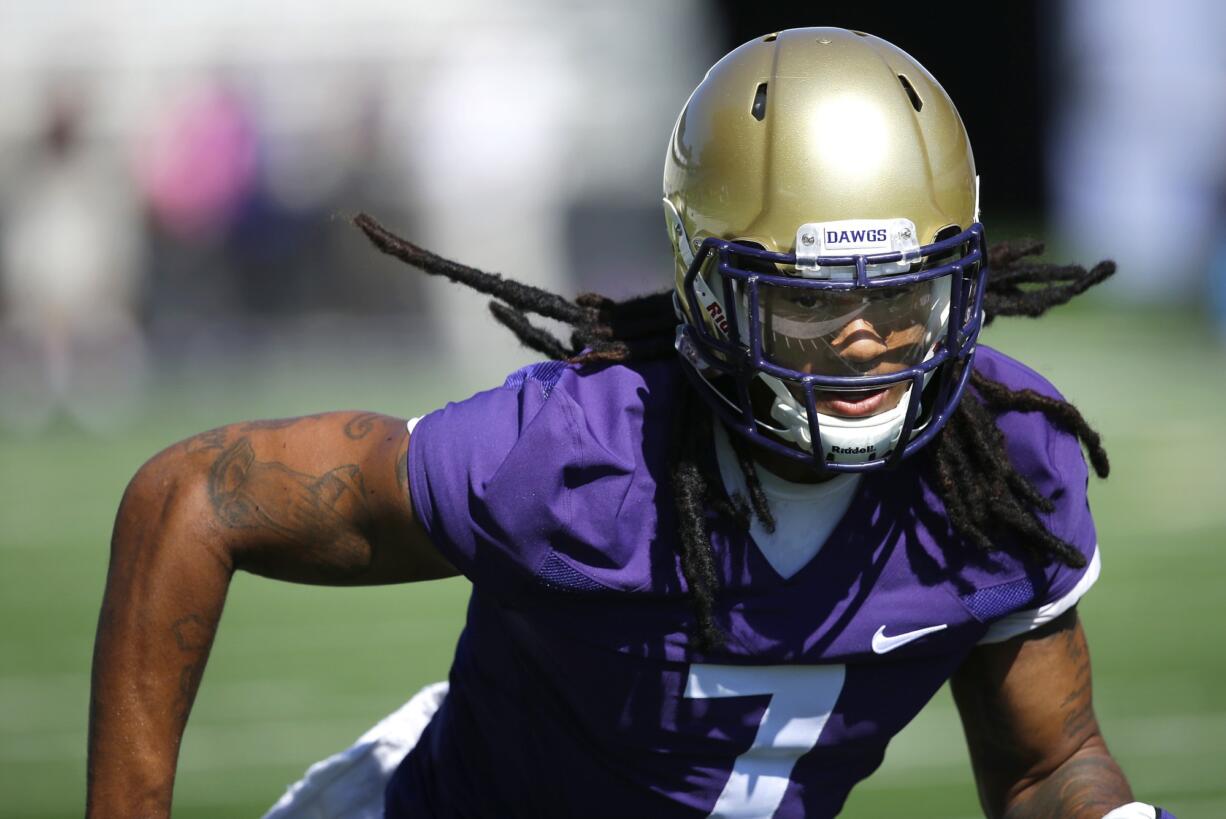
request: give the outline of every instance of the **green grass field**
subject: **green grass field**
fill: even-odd
[[[1039,322],[1003,321],[984,337],[1050,376],[1102,431],[1114,465],[1111,479],[1091,487],[1104,557],[1104,577],[1081,607],[1094,656],[1098,712],[1109,742],[1141,797],[1161,803],[1185,818],[1226,816],[1226,595],[1226,416],[1226,356],[1204,327],[1174,314],[1068,307]],[[198,372],[160,389],[132,430],[103,440],[67,428],[33,441],[0,438],[0,817],[68,817],[82,814],[89,665],[113,513],[129,475],[154,451],[190,433],[233,420],[353,406],[412,416],[476,386],[456,379],[444,381],[390,358],[361,368],[287,360],[262,381],[251,371]],[[175,813],[177,817],[256,817],[312,762],[342,748],[422,685],[444,676],[462,618],[467,587],[459,581],[393,588],[336,590],[289,586],[245,576],[237,579],[182,750]],[[854,794],[845,815],[855,817],[969,817],[979,815],[960,730],[949,696],[944,691],[893,745],[882,770]]]

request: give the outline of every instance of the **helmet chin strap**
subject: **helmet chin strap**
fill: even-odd
[[[894,408],[867,418],[847,418],[818,413],[823,456],[829,463],[861,463],[881,457],[896,445],[904,423],[911,390],[910,385]],[[762,426],[781,438],[793,443],[805,452],[813,452],[813,447],[806,409],[778,378],[759,373],[757,377],[762,380],[774,395],[770,416],[782,427]]]

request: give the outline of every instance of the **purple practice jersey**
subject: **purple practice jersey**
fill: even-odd
[[[867,473],[843,517],[816,556],[789,578],[779,576],[745,531],[713,513],[707,515],[719,576],[716,618],[729,635],[725,647],[704,654],[691,646],[692,611],[683,574],[667,463],[676,404],[687,385],[677,361],[581,368],[552,361],[513,374],[504,386],[424,416],[410,437],[409,474],[414,510],[441,553],[474,584],[467,619],[450,674],[450,693],[387,789],[387,816],[503,817],[834,816],[854,785],[880,765],[888,741],[912,719],[995,623],[1014,613],[1069,598],[1088,570],[1029,563],[1009,544],[987,556],[955,534],[941,502],[920,477],[913,459],[894,471]],[[999,419],[1012,461],[1056,507],[1041,516],[1051,531],[1092,559],[1097,541],[1086,498],[1087,471],[1077,440],[1036,413],[1008,413]],[[1042,377],[996,351],[979,348],[976,369],[1008,386],[1056,394]]]

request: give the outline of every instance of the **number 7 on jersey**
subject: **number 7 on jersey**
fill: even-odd
[[[770,817],[781,803],[797,760],[816,745],[844,685],[845,669],[842,665],[810,666],[741,666],[706,664],[692,664],[683,696],[690,698],[714,698],[771,695],[753,742],[746,752],[737,757],[729,778],[711,813],[710,817]]]

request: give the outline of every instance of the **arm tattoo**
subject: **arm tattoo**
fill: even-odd
[[[346,436],[353,440],[360,440],[370,433],[380,416],[375,413],[362,413],[354,417],[347,422],[343,429]]]
[[[174,709],[177,719],[184,722],[188,719],[194,699],[194,694],[198,687],[203,674],[204,660],[189,660],[181,667]]]
[[[181,618],[172,625],[172,630],[179,649],[184,652],[198,651],[206,648],[210,645],[213,626],[200,614],[192,613]]]
[[[1097,819],[1116,807],[1132,801],[1132,794],[1120,768],[1102,745],[1086,750],[1066,762],[1005,814],[1006,819],[1044,819],[1048,817],[1068,817],[1072,819]]]
[[[1096,731],[1096,721],[1092,706],[1091,683],[1091,670],[1088,652],[1077,628],[1064,631],[1062,636],[1069,659],[1076,667],[1075,675],[1076,687],[1065,696],[1061,703],[1062,724],[1065,736],[1071,739],[1085,738]]]
[[[258,462],[249,438],[241,437],[222,452],[211,467],[208,484],[208,496],[217,517],[230,528],[261,528],[290,541],[306,543],[340,539],[360,539],[352,531],[351,523],[364,503],[364,487],[360,468],[353,464],[339,466],[317,477],[293,470],[278,462]]]
[[[180,670],[175,700],[175,713],[179,720],[186,721],[202,676],[216,625],[200,614],[191,613],[180,618],[173,623],[171,629],[178,648],[186,656]]]
[[[226,428],[222,427],[203,432],[185,441],[185,447],[188,452],[194,452],[202,450],[219,449],[224,449],[227,436]]]

